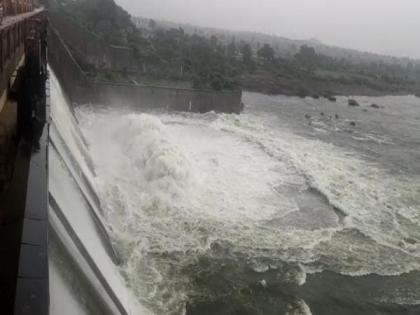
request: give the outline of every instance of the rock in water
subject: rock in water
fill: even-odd
[[[348,105],[351,106],[355,106],[353,107],[360,106],[358,102],[357,101],[353,99],[349,99],[348,101]]]

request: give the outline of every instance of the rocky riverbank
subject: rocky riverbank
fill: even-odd
[[[306,97],[308,96],[317,98],[320,97],[330,97],[334,95],[342,95],[346,96],[351,95],[370,96],[403,95],[414,94],[420,96],[420,86],[414,85],[407,86],[384,84],[381,82],[371,82],[368,84],[346,84],[335,81],[327,81],[274,76],[269,74],[259,74],[249,75],[244,75],[239,78],[239,84],[244,90],[266,94],[295,96]]]

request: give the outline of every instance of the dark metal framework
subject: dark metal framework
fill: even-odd
[[[1,312],[8,314],[49,314],[48,243],[48,178],[47,174],[48,118],[48,105],[46,89],[47,75],[46,40],[47,34],[46,15],[43,9],[38,9],[31,12],[16,15],[11,18],[5,18],[0,26],[0,96],[7,94],[7,98],[17,100],[17,122],[18,140],[13,175],[6,191],[1,197],[0,202],[3,210],[7,210],[0,225],[0,251],[5,251],[0,256],[0,291]],[[23,1],[8,1],[15,3],[23,3]]]

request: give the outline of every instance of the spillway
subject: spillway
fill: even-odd
[[[159,315],[270,314],[355,314],[416,314],[420,312],[418,214],[420,185],[416,163],[406,168],[393,158],[393,149],[410,162],[417,153],[418,100],[408,97],[380,99],[387,109],[367,116],[361,109],[358,118],[360,129],[349,132],[349,120],[316,118],[315,112],[338,112],[340,118],[356,115],[341,97],[333,104],[317,101],[245,93],[246,111],[239,116],[216,113],[201,114],[155,110],[148,111],[113,107],[84,106],[74,107],[68,103],[56,78],[51,74],[51,116],[49,156],[50,204],[49,214],[50,236],[49,246],[51,314],[148,314],[150,310]],[[310,108],[314,111],[311,125],[304,115]],[[405,128],[393,117],[404,114]]]
[[[97,196],[93,182],[94,170],[91,163],[85,141],[78,128],[71,106],[67,101],[58,81],[54,74],[50,70],[51,92],[51,114],[49,156],[49,260],[50,292],[50,314],[147,314],[148,312],[140,305],[136,301],[125,286],[118,269],[119,259],[114,249],[108,233],[109,228],[102,220],[100,203]]]

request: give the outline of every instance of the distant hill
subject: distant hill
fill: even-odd
[[[420,60],[416,59],[395,57],[360,51],[352,49],[337,47],[326,45],[317,39],[303,40],[295,40],[273,35],[254,32],[225,30],[216,28],[204,27],[188,24],[178,23],[161,20],[155,20],[157,27],[164,29],[181,28],[188,34],[195,34],[207,37],[216,36],[219,40],[225,44],[231,43],[232,39],[239,43],[241,41],[250,43],[252,47],[256,52],[263,44],[268,44],[274,48],[277,57],[293,58],[298,53],[301,46],[306,45],[313,47],[317,53],[340,60],[343,59],[354,64],[368,64],[373,62],[378,63],[382,62],[388,64],[397,64],[405,67],[411,64],[416,65],[420,65]],[[150,30],[150,24],[151,19],[142,17],[132,17],[133,22],[136,26],[145,30]]]
[[[79,51],[77,47],[83,47],[83,43],[73,41],[70,50],[77,52],[84,71],[96,79],[117,82],[135,82],[157,85],[169,85],[206,90],[233,90],[242,89],[271,94],[281,94],[318,97],[323,96],[329,98],[333,95],[363,95],[414,94],[420,92],[420,61],[361,52],[354,50],[327,46],[315,39],[304,41],[257,33],[225,30],[132,17],[112,0],[48,0],[50,15],[64,15],[85,30],[101,40],[105,45],[122,47],[131,55],[130,67],[104,67],[102,63],[92,63],[89,58],[83,58],[83,49]]]

